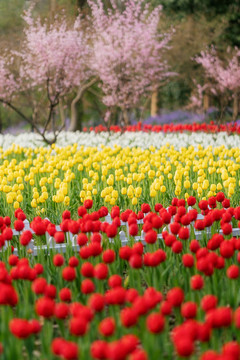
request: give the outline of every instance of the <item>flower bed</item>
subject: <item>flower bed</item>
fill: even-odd
[[[173,198],[167,209],[158,203],[152,209],[148,203],[141,204],[141,210],[137,213],[128,208],[121,212],[118,206],[111,207],[111,221],[103,221],[109,210],[105,206],[94,210],[92,201],[87,199],[75,214],[65,210],[62,214],[61,228],[56,228],[54,224],[39,217],[34,218],[30,225],[32,231],[24,229],[25,213],[20,209],[15,210],[13,228],[19,235],[11,230],[11,220],[8,216],[0,218],[1,232],[1,246],[5,240],[10,244],[1,254],[0,289],[0,335],[2,359],[88,359],[131,360],[186,358],[217,359],[239,359],[240,352],[239,257],[240,243],[238,238],[232,236],[233,228],[239,229],[240,207],[233,208],[223,193],[219,192],[215,197],[196,203],[195,197],[189,197],[187,202],[183,199]],[[33,256],[32,251],[27,250],[32,237],[35,232],[34,242],[41,242],[47,233],[54,238],[56,245],[66,244],[66,253],[62,254],[52,248],[48,254],[40,247],[37,256]],[[123,226],[128,229],[128,243],[122,246],[119,232]],[[70,234],[75,235],[79,251],[66,243]],[[11,254],[12,246],[18,249],[18,256]],[[142,233],[145,243],[136,240]],[[196,232],[201,234],[201,240],[195,240]]]
[[[0,194],[1,207],[0,220],[0,351],[3,359],[64,359],[153,360],[178,358],[236,360],[240,357],[240,321],[239,268],[240,258],[239,225],[240,147],[238,135],[197,133],[170,134],[142,132],[110,133],[102,132],[98,134],[92,133],[61,133],[58,144],[44,146],[36,135],[24,135],[14,138],[15,144],[8,146],[13,139],[7,136],[1,137]]]
[[[240,169],[240,153],[236,142],[236,147],[221,145],[220,134],[217,138],[218,146],[210,145],[206,147],[196,144],[181,148],[181,138],[176,148],[169,143],[165,145],[159,142],[157,146],[149,145],[151,137],[153,145],[157,140],[153,135],[147,134],[148,139],[145,144],[149,147],[132,147],[128,132],[122,142],[122,146],[113,144],[117,139],[113,136],[111,146],[88,147],[76,143],[62,147],[55,145],[51,147],[22,147],[18,145],[13,145],[5,150],[1,150],[2,165],[0,167],[0,198],[1,204],[0,215],[8,214],[12,218],[15,209],[21,207],[28,216],[29,221],[35,216],[41,214],[57,223],[60,219],[62,211],[68,208],[76,213],[79,203],[83,203],[87,199],[93,199],[95,207],[119,205],[121,209],[128,208],[140,210],[140,203],[148,202],[152,205],[158,202],[166,206],[174,196],[181,197],[186,199],[190,196],[195,196],[198,200],[211,198],[218,191],[223,191],[235,207],[239,203]],[[131,137],[135,144],[141,140],[141,136]],[[87,140],[91,143],[91,137],[84,136]],[[206,133],[204,141],[209,141]],[[99,140],[97,135],[91,134],[95,137]],[[234,137],[227,142],[234,141]],[[145,138],[142,137],[142,146]]]

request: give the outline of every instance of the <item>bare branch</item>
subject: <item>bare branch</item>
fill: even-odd
[[[44,126],[43,133],[44,134],[45,134],[48,126],[52,118],[54,108],[59,104],[59,94],[57,91],[54,98],[54,100],[51,99],[50,90],[50,79],[48,76],[47,81],[47,96],[50,103],[49,113],[46,121]]]
[[[52,143],[56,142],[57,137],[56,133],[52,140],[50,140],[46,137],[44,132],[41,132],[39,128],[35,125],[33,121],[27,117],[17,108],[12,104],[9,102],[2,99],[0,99],[0,102],[6,105],[16,112],[17,114],[33,127],[36,131],[43,139],[46,143],[51,145]],[[59,130],[58,134],[60,132]]]
[[[71,107],[71,121],[70,126],[68,130],[71,131],[72,131],[76,130],[77,122],[77,112],[76,105],[78,102],[82,97],[85,91],[91,86],[98,81],[98,77],[94,77],[93,79],[86,83],[81,87],[78,90],[76,97],[72,100]]]
[[[41,131],[39,129],[34,123],[32,120],[27,117],[17,108],[11,103],[3,99],[0,99],[0,102],[6,105],[16,112],[16,113],[28,123],[36,130],[38,134],[42,135]]]
[[[98,81],[98,77],[94,77],[93,79],[88,82],[80,88],[79,89],[75,98],[76,99],[72,100],[76,102],[80,100],[83,94],[87,89]]]

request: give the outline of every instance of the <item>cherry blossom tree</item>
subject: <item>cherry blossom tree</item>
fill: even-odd
[[[95,38],[93,43],[94,55],[95,60],[93,66],[101,81],[100,85],[103,92],[103,102],[109,109],[116,107],[121,108],[126,124],[128,123],[127,111],[135,107],[139,106],[140,100],[158,88],[172,73],[169,72],[167,63],[164,59],[164,54],[168,47],[169,41],[171,37],[169,33],[159,33],[159,21],[161,13],[161,5],[152,10],[149,4],[145,4],[145,0],[126,0],[121,3],[121,8],[119,8],[117,0],[111,0],[112,7],[105,12],[102,0],[89,0],[92,21],[95,27]]]
[[[238,115],[240,88],[240,50],[236,48],[232,51],[232,54],[229,59],[224,61],[220,59],[215,48],[211,47],[209,50],[201,52],[200,56],[197,56],[195,59],[197,63],[202,65],[205,73],[205,77],[207,78],[207,82],[203,90],[208,89],[213,96],[217,96],[222,95],[223,98],[225,98],[225,103],[229,101],[229,100],[233,100],[233,120],[237,120],[236,119]],[[226,53],[230,53],[229,49]],[[198,84],[198,89],[200,88]]]
[[[10,99],[13,92],[17,90],[18,86],[14,78],[14,76],[6,65],[7,62],[10,66],[12,62],[12,59],[8,59],[8,60],[6,63],[6,58],[2,56],[1,58],[0,56],[0,97],[3,98]]]
[[[65,18],[55,19],[54,24],[41,23],[40,19],[33,20],[30,10],[23,16],[26,23],[24,34],[24,39],[21,45],[21,51],[11,51],[11,57],[19,64],[17,74],[11,73],[9,60],[7,63],[1,57],[0,66],[0,101],[9,106],[32,125],[37,132],[42,135],[47,142],[54,142],[59,132],[66,125],[64,124],[57,130],[55,120],[55,109],[61,99],[70,94],[73,98],[72,105],[72,118],[76,123],[76,104],[82,96],[84,91],[94,82],[93,78],[92,63],[92,49],[90,45],[90,31],[84,31],[79,16],[75,21],[73,25],[69,27]],[[14,106],[14,99],[18,93],[25,94],[30,94],[28,93],[41,92],[48,103],[48,113],[41,131],[39,127],[33,120],[33,115],[30,119]],[[52,139],[47,139],[46,133],[49,128],[50,124],[53,135]]]

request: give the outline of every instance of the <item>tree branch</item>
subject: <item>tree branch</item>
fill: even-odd
[[[81,98],[84,92],[91,86],[98,81],[98,78],[96,77],[94,78],[90,81],[88,82],[80,88],[79,89],[76,96],[73,101],[74,102],[75,100],[75,103],[79,101]]]
[[[16,113],[28,123],[32,126],[34,127],[38,134],[42,135],[42,134],[38,127],[36,126],[32,120],[27,117],[17,108],[11,103],[3,99],[0,99],[0,102],[6,105],[16,112]]]
[[[50,83],[50,79],[48,76],[47,81],[47,96],[50,103],[50,107],[48,117],[45,123],[43,131],[43,134],[45,134],[48,126],[51,120],[54,108],[55,107],[58,105],[59,101],[59,94],[57,91],[53,101],[52,100],[50,94],[50,89],[49,85]]]
[[[94,78],[78,89],[77,95],[75,97],[72,101],[71,104],[71,119],[70,126],[68,130],[69,131],[75,131],[77,126],[77,112],[76,105],[78,102],[82,97],[85,91],[91,86],[98,81],[98,77],[94,77]]]
[[[43,139],[47,144],[51,144],[55,142],[57,138],[56,134],[54,138],[55,139],[51,140],[47,139],[45,135],[45,133],[42,133],[39,128],[35,125],[33,121],[25,116],[21,111],[12,104],[9,102],[3,99],[0,99],[0,102],[6,105],[16,112],[17,114],[33,127],[36,131]]]

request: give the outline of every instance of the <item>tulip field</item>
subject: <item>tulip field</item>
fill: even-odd
[[[157,360],[165,359],[240,360],[240,140],[237,128],[228,133],[226,127],[215,132],[210,129],[183,129],[165,133],[161,130],[133,128],[123,134],[116,129],[109,132],[98,128],[89,132],[61,133],[56,144],[47,147],[36,134],[23,134],[16,137],[0,135],[0,357],[5,360],[105,359],[110,360]]]

